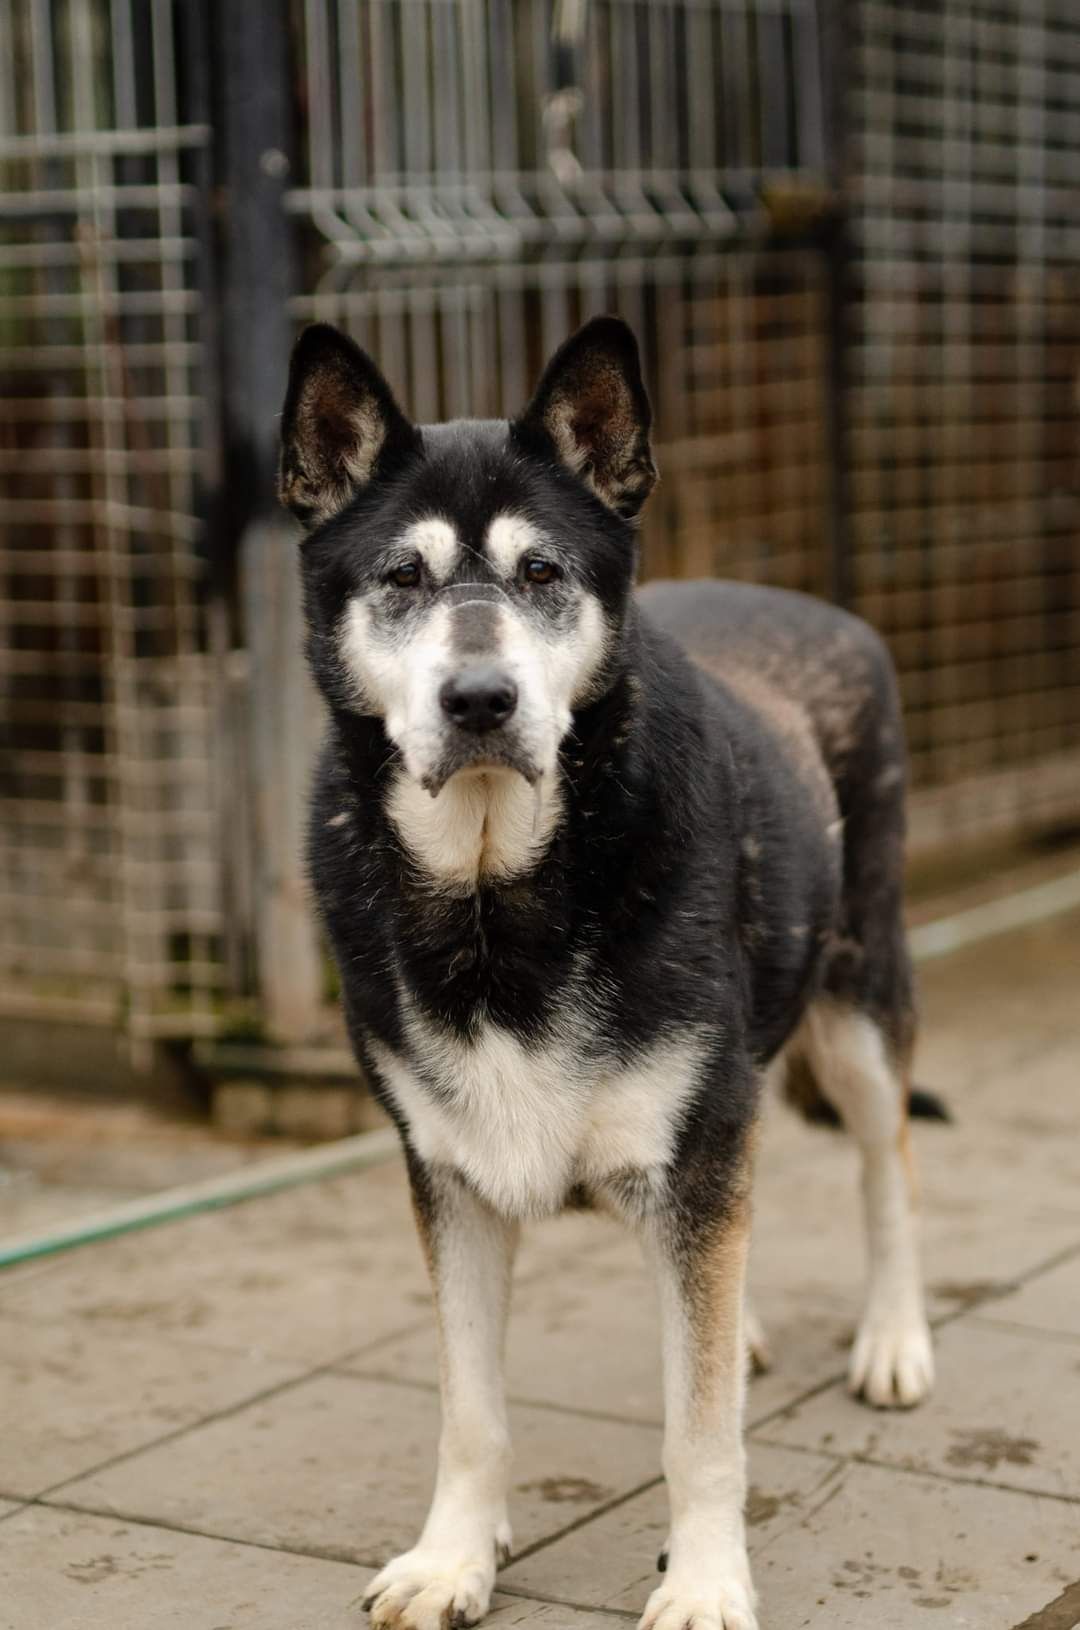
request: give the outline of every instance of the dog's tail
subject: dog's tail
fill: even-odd
[[[800,1113],[807,1122],[839,1129],[842,1123],[839,1114],[823,1093],[808,1060],[800,1053],[786,1059],[784,1065],[783,1094],[788,1103]],[[949,1124],[953,1122],[953,1116],[945,1099],[938,1093],[920,1086],[912,1086],[908,1099],[908,1113],[913,1118],[931,1120]]]

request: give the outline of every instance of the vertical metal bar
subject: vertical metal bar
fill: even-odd
[[[851,520],[850,452],[847,416],[849,373],[848,334],[852,293],[852,255],[846,201],[848,174],[848,118],[847,91],[849,83],[851,30],[855,23],[853,0],[823,0],[820,8],[822,77],[823,137],[827,176],[837,207],[825,233],[825,436],[828,561],[824,576],[828,593],[839,605],[852,605],[855,589],[854,535]]]
[[[132,0],[111,0],[110,14],[111,22],[111,60],[112,68],[114,121],[119,128],[131,128],[137,124],[136,81],[131,12]]]
[[[34,124],[36,129],[43,132],[55,131],[57,124],[56,90],[54,73],[51,0],[33,0],[30,16],[30,31],[32,62],[32,78],[34,98]]]
[[[366,178],[366,135],[364,121],[365,66],[360,46],[360,0],[345,0],[338,7],[338,71],[340,106],[340,119],[338,145],[341,157],[342,185],[347,188],[361,186]]]

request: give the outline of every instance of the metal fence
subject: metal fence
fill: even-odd
[[[899,666],[915,777],[917,842],[1076,816],[1080,798],[1080,501],[1077,484],[1080,317],[1080,13],[1072,0],[955,0],[933,5],[861,0],[852,9],[849,210],[854,259],[850,374],[851,586],[854,605],[886,634]]]
[[[507,414],[522,405],[544,359],[576,324],[595,312],[618,310],[639,333],[657,412],[664,484],[647,520],[645,556],[650,571],[734,572],[821,590],[824,525],[823,267],[819,245],[805,242],[828,212],[818,9],[813,0],[592,0],[520,0],[515,4],[476,0],[307,1],[296,7],[301,102],[309,111],[290,208],[306,229],[305,288],[292,305],[298,320],[321,318],[348,326],[375,353],[417,418]]]
[[[65,5],[9,0],[0,9],[0,632],[3,710],[0,1011],[125,1022],[134,1037],[187,1034],[210,1026],[223,971],[213,763],[216,738],[215,666],[208,653],[197,495],[211,429],[200,318],[208,127],[179,105],[183,6],[170,0],[95,0]]]
[[[206,1034],[253,1017],[283,1038],[318,1032],[323,982],[303,902],[296,837],[312,714],[298,703],[294,574],[288,538],[261,516],[288,333],[313,316],[340,322],[372,349],[417,418],[516,410],[549,351],[590,312],[619,310],[639,331],[657,414],[662,482],[645,524],[648,573],[739,575],[841,596],[886,632],[902,672],[917,783],[915,841],[1080,813],[1080,567],[1075,470],[1079,231],[1070,191],[1080,154],[1080,21],[1062,0],[281,0],[218,9],[199,0],[0,0],[0,353],[0,647],[5,677],[2,1011],[121,1020],[136,1038]]]

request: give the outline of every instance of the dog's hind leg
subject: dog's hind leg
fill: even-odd
[[[665,1411],[664,1468],[669,1493],[671,1528],[661,1561],[665,1577],[648,1601],[638,1630],[756,1630],[754,1595],[746,1553],[744,1525],[745,1469],[742,1422],[747,1370],[744,1319],[745,1275],[749,1228],[749,1202],[743,1181],[719,1215],[688,1220],[686,1211],[659,1219],[650,1240],[657,1263],[663,1334]]]
[[[510,1454],[503,1385],[503,1354],[511,1272],[518,1227],[495,1214],[453,1176],[425,1168],[410,1160],[415,1213],[432,1280],[439,1336],[442,1421],[435,1495],[416,1547],[391,1561],[368,1586],[364,1603],[377,1630],[432,1630],[476,1624],[488,1610],[497,1566],[508,1558],[512,1540],[505,1507]]]
[[[867,1301],[854,1343],[849,1372],[849,1389],[877,1407],[914,1406],[930,1391],[933,1383],[933,1355],[925,1312],[918,1247],[914,1182],[908,1143],[906,1086],[878,1024],[865,1012],[827,995],[813,1002],[793,1043],[793,1051],[802,1052],[818,1086],[858,1144],[862,1160],[862,1185],[869,1267]]]

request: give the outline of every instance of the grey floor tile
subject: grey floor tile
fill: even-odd
[[[84,1325],[87,1329],[162,1332],[170,1339],[266,1354],[315,1366],[371,1345],[424,1320],[431,1307],[426,1273],[416,1236],[403,1166],[397,1159],[379,1167],[299,1188],[222,1212],[196,1217],[73,1253],[36,1275],[0,1279],[0,1315]],[[604,1245],[614,1237],[612,1225],[568,1215],[527,1230],[518,1270],[523,1278]]]
[[[923,1256],[932,1312],[949,1312],[996,1285],[1005,1287],[1080,1240],[1080,1137],[1045,1136],[1022,1138],[998,1117],[986,1115],[949,1126],[916,1125],[913,1138],[919,1182]],[[863,1280],[865,1255],[858,1199],[858,1163],[847,1136],[794,1125],[779,1112],[768,1118],[758,1163],[750,1278],[752,1288],[768,1285],[798,1287],[808,1295],[856,1295]]]
[[[0,1429],[0,1488],[5,1494],[30,1497],[55,1484],[246,1399],[297,1374],[297,1366],[133,1335],[92,1330],[80,1324],[64,1325],[0,1318],[0,1392],[3,1420]]]
[[[630,1622],[626,1618],[598,1612],[577,1610],[563,1605],[512,1597],[497,1593],[490,1612],[483,1622],[485,1626],[496,1625],[502,1630],[519,1627],[523,1630],[630,1630]]]
[[[370,1575],[366,1570],[337,1563],[301,1557],[77,1513],[33,1507],[0,1526],[0,1627],[4,1630],[160,1630],[356,1630],[365,1622],[354,1605]]]
[[[652,1275],[632,1241],[629,1247],[597,1252],[567,1264],[559,1274],[545,1274],[517,1290],[511,1315],[508,1344],[508,1388],[512,1398],[655,1424],[662,1423],[659,1317]],[[757,1420],[843,1370],[843,1354],[857,1309],[857,1299],[815,1297],[769,1285],[755,1295],[755,1306],[772,1342],[775,1362],[769,1374],[753,1378],[749,1396],[749,1419]],[[434,1322],[343,1366],[351,1372],[437,1384]]]
[[[323,1375],[163,1446],[161,1454],[141,1455],[64,1489],[63,1501],[238,1539],[375,1564],[412,1545],[422,1523],[433,1482],[438,1424],[438,1401],[430,1391],[341,1375]],[[659,1433],[648,1427],[582,1420],[553,1411],[518,1407],[510,1412],[515,1448],[510,1514],[519,1547],[553,1533],[658,1473]]]
[[[1080,1252],[1065,1262],[1034,1278],[1010,1294],[1006,1294],[986,1306],[986,1317],[995,1322],[1026,1327],[1080,1339]]]
[[[659,1579],[655,1563],[668,1532],[667,1491],[660,1485],[646,1491],[511,1566],[501,1578],[507,1586],[600,1609],[640,1612]],[[829,1495],[841,1474],[841,1467],[830,1459],[751,1445],[749,1470],[748,1529],[752,1554],[772,1541]]]
[[[1060,1502],[969,1485],[949,1484],[874,1468],[848,1465],[823,1501],[758,1553],[754,1563],[763,1626],[770,1630],[949,1630],[1007,1630],[1044,1605],[1080,1574],[1080,1529],[1074,1508]]]
[[[1033,1490],[1080,1500],[1080,1389],[1077,1385],[1078,1355],[1072,1344],[966,1317],[938,1333],[938,1385],[930,1400],[912,1412],[876,1412],[856,1403],[836,1387],[779,1417],[762,1432],[769,1441],[865,1458],[907,1469]],[[1080,1534],[1079,1508],[1072,1515]]]
[[[426,1277],[400,1173],[381,1167],[155,1229],[75,1253],[47,1275],[0,1287],[0,1313],[41,1321],[62,1321],[85,1331],[136,1331],[248,1353],[259,1352],[314,1366],[423,1318],[429,1304]]]
[[[649,1274],[631,1253],[616,1249],[592,1253],[516,1288],[510,1322],[508,1344],[508,1388],[512,1398],[607,1414],[656,1424],[661,1418],[658,1323],[655,1298]],[[352,1370],[435,1385],[438,1374],[433,1320],[406,1338],[383,1345],[368,1357],[360,1355],[347,1366]]]

